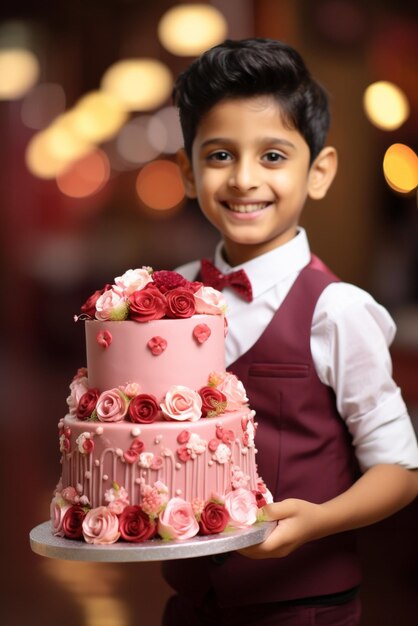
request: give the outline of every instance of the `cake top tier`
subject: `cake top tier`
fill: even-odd
[[[156,271],[149,267],[143,267],[136,269],[130,269],[120,276],[116,277],[113,284],[107,284],[101,289],[94,292],[82,306],[80,316],[75,316],[75,320],[82,319],[95,319],[101,321],[119,321],[130,320],[142,323],[166,318],[173,319],[182,319],[189,318],[197,314],[225,315],[226,303],[222,294],[213,288],[204,286],[201,282],[190,282],[177,272],[164,270]]]

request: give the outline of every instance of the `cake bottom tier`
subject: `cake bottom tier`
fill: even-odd
[[[255,431],[254,412],[247,408],[240,411],[229,412],[213,418],[203,418],[196,422],[155,422],[151,424],[134,424],[129,422],[109,423],[82,421],[68,415],[59,423],[62,458],[62,472],[59,489],[74,488],[84,503],[91,507],[107,506],[109,489],[124,487],[131,504],[141,504],[147,486],[163,484],[168,491],[168,498],[179,497],[190,502],[194,500],[206,500],[216,495],[221,497],[229,491],[238,487],[257,490],[259,482],[255,456],[254,437]]]

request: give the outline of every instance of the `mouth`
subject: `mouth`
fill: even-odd
[[[262,211],[270,205],[270,202],[222,202],[222,205],[229,210],[236,213],[254,213]]]

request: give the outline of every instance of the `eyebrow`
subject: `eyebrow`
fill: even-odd
[[[296,148],[295,144],[286,139],[278,137],[264,137],[259,140],[259,144],[274,144],[292,148],[294,149]],[[200,149],[204,148],[209,145],[214,144],[230,144],[235,142],[229,138],[225,137],[215,137],[209,139],[205,141],[200,145]]]

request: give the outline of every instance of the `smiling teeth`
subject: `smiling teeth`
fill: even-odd
[[[245,213],[249,213],[259,211],[266,207],[268,203],[264,202],[263,203],[241,204],[227,203],[228,208],[234,212]]]

